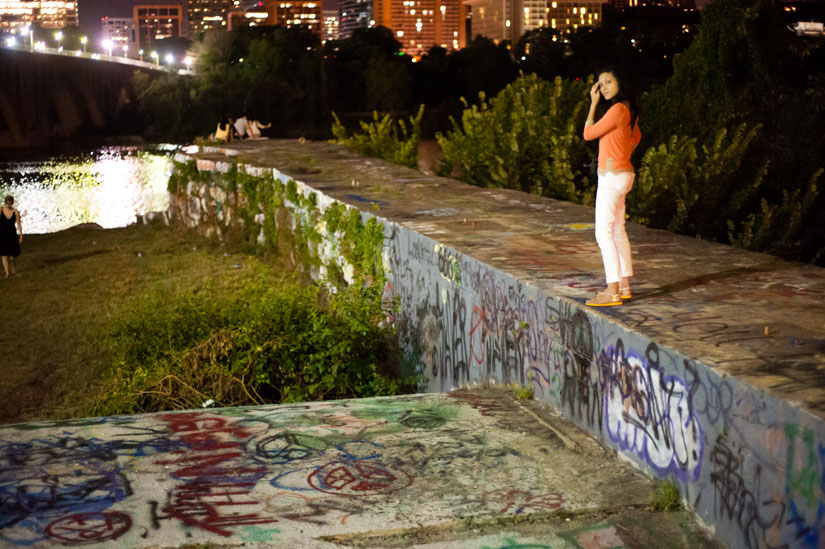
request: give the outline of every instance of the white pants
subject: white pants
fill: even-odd
[[[625,196],[631,189],[636,175],[631,172],[625,172],[613,173],[609,172],[598,177],[598,186],[596,198],[595,237],[601,250],[607,284],[619,282],[622,277],[629,277],[633,275],[630,244],[625,229]]]

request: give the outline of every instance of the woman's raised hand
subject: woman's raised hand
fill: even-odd
[[[601,97],[599,86],[599,82],[595,82],[591,88],[590,93],[591,102],[594,104],[598,103]]]

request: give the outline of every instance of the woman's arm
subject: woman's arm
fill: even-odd
[[[629,118],[629,112],[622,104],[615,104],[609,109],[599,121],[595,123],[586,123],[583,136],[585,140],[593,140],[601,137],[622,124],[628,124],[627,120],[622,121],[622,106],[627,112]],[[591,112],[595,107],[591,106]],[[588,120],[590,119],[590,114]]]
[[[21,216],[18,210],[15,209],[17,224],[18,228],[19,240],[22,244],[23,237],[22,228]]]
[[[585,124],[585,134],[588,127],[594,125],[595,121],[595,111],[601,96],[599,89],[599,83],[595,82],[591,88],[590,93],[591,103],[589,109],[588,115]]]

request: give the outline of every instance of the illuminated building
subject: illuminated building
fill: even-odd
[[[67,26],[78,24],[77,11],[77,2],[73,1],[19,0],[0,0],[0,31],[15,32],[20,28],[34,24],[38,24],[44,28],[63,28]]]
[[[268,14],[268,25],[277,25],[288,28],[302,26],[308,28],[320,38],[322,35],[322,0],[266,0],[266,7]]]
[[[235,29],[241,27],[250,27],[267,25],[268,14],[264,6],[264,2],[262,0],[254,2],[252,6],[245,10],[241,9],[234,9],[227,14],[228,22],[228,30]]]
[[[135,5],[133,11],[137,34],[137,48],[148,49],[154,41],[164,39],[181,37],[182,9],[180,5]]]
[[[547,17],[551,28],[557,30],[559,35],[570,34],[580,27],[592,27],[599,26],[602,21],[602,4],[601,0],[595,1],[591,0],[589,1],[549,0],[547,10]]]
[[[465,6],[463,0],[375,0],[373,10],[376,25],[382,25],[392,30],[396,37],[402,44],[402,51],[415,57],[419,57],[434,46],[440,46],[450,51],[460,49],[466,44],[465,19]]]
[[[130,18],[101,17],[102,39],[111,41],[116,47],[120,47],[133,44],[136,40],[136,34],[135,30],[134,19]]]
[[[374,23],[372,15],[373,11],[373,0],[339,0],[338,8],[339,24],[339,37],[342,39],[349,38],[356,29],[371,27]]]
[[[593,27],[601,24],[602,14],[602,0],[592,0],[562,1],[556,0],[465,0],[472,8],[472,23],[473,33],[482,35],[497,41],[508,40],[514,43],[526,32],[543,27],[549,27],[556,30],[559,36],[573,32],[577,28],[585,26]]]
[[[322,42],[339,39],[339,10],[323,10],[323,31]]]
[[[186,4],[186,8],[188,23],[189,36],[193,38],[206,31],[212,29],[226,29],[228,22],[228,13],[234,10],[241,11],[238,9],[240,4],[239,0],[187,0]]]

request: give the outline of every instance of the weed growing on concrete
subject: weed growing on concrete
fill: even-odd
[[[514,389],[515,396],[519,400],[531,400],[534,398],[533,383],[533,373],[531,370],[529,373],[529,384],[526,386],[516,385]]]
[[[656,483],[654,487],[654,491],[651,497],[650,506],[655,511],[669,512],[681,509],[681,500],[678,487],[674,481],[667,479]]]
[[[518,385],[513,389],[517,399],[522,400],[530,400],[534,398],[534,395],[533,391],[532,386],[522,386]]]
[[[347,130],[335,113],[333,115],[335,121],[332,127],[332,132],[338,143],[343,145],[361,154],[384,159],[394,163],[413,168],[418,168],[418,148],[420,140],[420,125],[425,105],[421,105],[416,115],[409,118],[409,126],[401,119],[394,121],[389,113],[380,119],[377,112],[373,113],[373,123],[359,122],[364,133],[357,133],[347,136]]]

